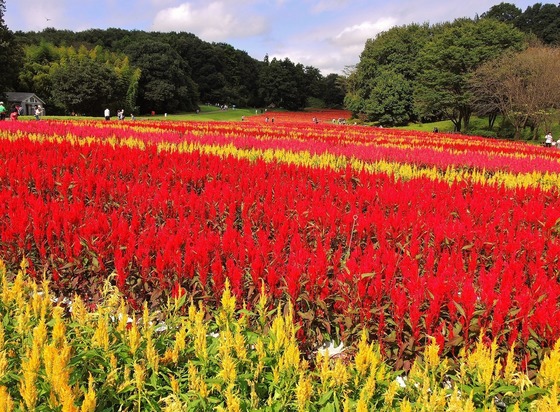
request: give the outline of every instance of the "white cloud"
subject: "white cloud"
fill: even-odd
[[[340,47],[351,47],[359,44],[363,47],[367,39],[373,38],[378,34],[389,29],[397,24],[397,20],[391,17],[385,17],[373,22],[368,21],[345,28],[335,36],[330,39],[332,43]]]
[[[152,30],[159,31],[185,31],[195,34],[205,41],[225,41],[229,39],[249,37],[263,33],[267,27],[263,17],[254,15],[244,16],[242,8],[236,8],[236,4],[230,5],[223,2],[216,1],[210,3],[206,3],[199,7],[195,7],[192,3],[185,3],[159,11],[153,21]]]

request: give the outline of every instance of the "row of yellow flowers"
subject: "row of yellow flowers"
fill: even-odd
[[[338,154],[326,153],[316,154],[301,150],[273,149],[240,148],[232,144],[207,144],[195,142],[173,142],[161,141],[156,144],[159,151],[168,152],[190,153],[196,151],[215,156],[226,157],[230,156],[238,159],[261,160],[268,162],[286,163],[307,167],[342,169],[349,167],[357,171],[365,171],[369,173],[384,173],[401,180],[407,180],[419,178],[425,178],[444,181],[450,183],[464,181],[470,181],[477,184],[502,185],[509,189],[533,187],[539,187],[545,190],[560,187],[560,174],[551,172],[543,172],[535,171],[523,173],[516,173],[502,170],[489,172],[483,169],[459,167],[452,165],[443,170],[433,166],[421,166],[408,163],[381,160],[377,161],[367,161]],[[138,138],[119,138],[115,137],[103,138],[93,136],[82,137],[69,134],[62,136],[54,135],[18,133],[1,131],[0,138],[13,141],[24,137],[36,142],[46,141],[59,143],[66,142],[79,145],[108,144],[114,147],[118,146],[144,150],[148,143]],[[526,156],[519,153],[517,156]]]
[[[211,313],[186,301],[185,297],[174,300],[158,313],[145,310],[139,320],[134,316],[114,287],[107,283],[103,302],[92,310],[79,298],[53,300],[46,280],[39,285],[27,277],[25,260],[16,276],[8,273],[0,261],[0,411],[94,411],[99,410],[226,411],[309,411],[330,410],[353,411],[476,411],[523,410],[560,411],[560,341],[546,357],[536,378],[531,379],[517,367],[512,349],[506,359],[497,358],[495,344],[479,342],[474,349],[454,360],[440,359],[438,345],[433,341],[405,376],[393,371],[383,358],[378,348],[364,332],[356,348],[348,348],[337,358],[320,351],[306,358],[300,352],[290,304],[271,309],[264,292],[255,308],[249,310],[234,299],[227,286],[224,291],[219,309]]]

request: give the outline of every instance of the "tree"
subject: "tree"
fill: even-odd
[[[259,91],[266,105],[272,105],[290,110],[300,110],[304,108],[306,103],[307,97],[306,92],[307,88],[307,84],[305,80],[305,73],[303,65],[299,64],[296,65],[287,58],[283,60],[278,60],[274,58],[262,69],[259,81]]]
[[[15,41],[14,35],[5,24],[4,17],[6,11],[5,0],[0,0],[0,62],[2,62],[2,76],[0,76],[0,95],[6,91],[14,90],[17,85],[18,77],[18,73],[22,65],[21,54],[21,50]]]
[[[522,31],[526,33],[531,33],[537,36],[537,38],[547,45],[556,45],[560,43],[560,7],[554,4],[545,4],[537,3],[532,6],[529,6],[515,21],[515,25]]]
[[[415,101],[418,112],[422,115],[439,114],[452,121],[457,131],[468,127],[473,108],[472,103],[473,96],[468,83],[469,78],[476,69],[485,62],[509,50],[518,50],[522,48],[524,36],[521,32],[510,25],[491,19],[481,19],[476,21],[468,19],[459,19],[452,23],[443,25],[426,44],[419,54],[418,63],[419,73],[416,84],[415,95]]]
[[[346,86],[345,80],[342,76],[333,73],[326,76],[323,81],[323,93],[322,98],[324,102],[326,107],[331,108],[339,108],[343,107],[344,103],[344,99],[346,94]]]
[[[63,63],[54,68],[52,75],[52,90],[53,102],[64,109],[66,113],[76,112],[77,113],[98,114],[102,113],[104,107],[111,103],[114,98],[114,90],[112,85],[117,82],[117,76],[110,68],[103,64],[91,59],[72,59]]]
[[[411,91],[417,77],[416,62],[419,53],[430,36],[431,28],[427,25],[412,24],[405,26],[395,27],[385,32],[378,34],[375,39],[367,40],[364,50],[360,57],[360,61],[355,70],[348,76],[348,93],[345,99],[346,106],[352,111],[354,116],[358,116],[366,120],[381,122],[388,125],[401,124],[417,118],[412,101],[413,96]]]
[[[480,18],[487,18],[494,19],[498,21],[509,23],[515,23],[522,13],[522,10],[513,4],[503,2],[499,4],[491,7],[488,12],[483,13]]]
[[[534,133],[532,138],[536,138],[540,126],[548,127],[554,111],[558,107],[560,100],[560,90],[558,86],[560,82],[560,49],[542,46],[529,48],[521,52],[508,54],[487,62],[476,71],[470,82],[473,93],[478,96],[475,106],[479,110],[492,111],[500,111],[513,126],[515,131],[514,137],[519,138],[523,129],[530,123],[533,127]]]
[[[144,112],[149,112],[153,110],[159,112],[172,112],[188,110],[193,111],[198,107],[198,92],[195,84],[190,77],[190,69],[186,62],[166,43],[151,40],[141,43],[133,43],[126,48],[126,52],[133,64],[141,70],[138,93],[140,110]]]

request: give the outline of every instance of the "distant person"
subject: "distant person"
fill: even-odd
[[[0,101],[0,120],[5,120],[6,116],[6,109],[4,105],[4,102]]]
[[[436,127],[433,128],[433,133],[438,133],[439,131],[440,130]]]
[[[545,136],[545,147],[551,147],[553,142],[553,138],[551,133],[549,130]]]
[[[40,105],[35,105],[35,119],[39,121],[42,114],[42,109]]]
[[[133,113],[131,113],[130,117],[131,115],[131,120],[134,121],[135,119],[135,117]]]
[[[106,108],[104,112],[104,116],[106,121],[109,121],[110,119],[110,112],[109,108]]]
[[[15,105],[13,105],[11,111],[10,116],[10,120],[15,121],[19,120],[18,119],[19,113],[19,107]]]

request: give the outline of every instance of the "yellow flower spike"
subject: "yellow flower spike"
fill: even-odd
[[[136,388],[138,392],[141,392],[143,388],[145,383],[146,371],[145,367],[141,364],[139,363],[135,363],[134,366],[134,381]]]
[[[412,412],[413,410],[412,406],[409,400],[405,398],[401,403],[400,410],[402,412]]]
[[[127,308],[125,301],[121,297],[119,308],[117,314],[118,323],[116,328],[119,333],[125,333],[128,327],[128,320],[129,320]]]
[[[8,359],[7,354],[5,350],[0,350],[0,381],[3,379],[6,374],[7,373],[9,364],[8,363]]]
[[[262,372],[264,368],[264,363],[266,356],[266,352],[264,343],[260,336],[259,338],[258,336],[256,343],[255,344],[255,349],[257,356],[257,364],[255,370],[255,380],[259,377]]]
[[[377,385],[377,380],[375,374],[370,374],[367,378],[363,386],[360,391],[360,399],[366,404],[367,404],[375,392]]]
[[[178,362],[180,353],[185,350],[186,346],[187,338],[187,327],[186,322],[184,322],[179,330],[175,335],[175,340],[173,349],[172,354],[172,360],[175,364]]]
[[[129,349],[132,356],[134,356],[138,350],[142,341],[142,337],[138,329],[136,320],[134,318],[130,327],[127,332],[127,336]]]
[[[109,336],[108,332],[109,326],[109,321],[107,315],[100,315],[98,318],[97,326],[95,330],[91,341],[93,346],[101,348],[105,351],[108,351],[109,345]]]
[[[439,352],[440,348],[436,341],[435,337],[429,337],[430,341],[430,344],[426,346],[424,358],[425,358],[425,365],[427,370],[432,372],[436,370],[441,363],[439,356]]]
[[[303,373],[300,373],[299,379],[297,385],[295,389],[296,400],[297,410],[301,412],[306,411],[307,407],[312,395],[312,382],[310,377]]]
[[[318,366],[319,374],[319,379],[322,385],[323,392],[325,392],[329,389],[331,385],[331,381],[330,381],[332,373],[330,367],[329,361],[328,350],[325,354],[319,353],[317,355],[317,359],[316,361]]]
[[[297,342],[289,342],[286,347],[281,357],[280,362],[280,372],[295,371],[299,370],[300,362],[300,352],[298,347]]]
[[[227,315],[228,319],[232,318],[235,312],[236,302],[235,296],[232,295],[231,292],[229,279],[226,278],[224,289],[221,300],[221,308],[223,312]]]
[[[515,374],[517,370],[517,364],[514,359],[515,355],[515,345],[512,345],[509,350],[506,359],[506,363],[504,368],[503,375],[504,380],[508,385],[512,385],[514,381]]]
[[[545,388],[557,388],[560,384],[560,338],[555,344],[553,348],[549,354],[545,356],[540,368],[539,372],[537,376],[537,383],[540,387]]]
[[[179,383],[174,375],[169,375],[170,382],[170,386],[174,394],[179,394],[180,390],[180,388]]]
[[[242,361],[246,361],[247,359],[247,348],[245,339],[243,335],[238,331],[237,330],[234,336],[234,341],[233,348],[236,355],[238,359]]]
[[[202,398],[206,398],[209,394],[209,390],[203,376],[202,377],[197,368],[193,363],[189,363],[188,368],[189,390],[199,394]]]
[[[0,386],[0,412],[12,412],[14,409],[14,403],[6,387],[4,386]]]
[[[2,322],[0,322],[0,351],[4,350],[5,348],[5,331],[4,326]]]
[[[147,302],[145,302],[143,307],[142,324],[143,322],[142,332],[145,339],[147,339],[149,335],[151,335],[152,331],[151,324],[152,323],[150,313],[148,309],[148,307]]]
[[[221,362],[221,368],[217,376],[222,379],[225,383],[232,384],[236,381],[237,377],[237,372],[235,360],[233,358],[230,354],[226,354]]]
[[[235,394],[234,389],[234,384],[232,383],[228,385],[228,386],[225,393],[226,403],[226,410],[229,412],[241,412],[241,406],[240,408],[241,403],[239,397]]]
[[[341,360],[337,359],[334,366],[333,371],[333,381],[335,386],[339,388],[346,386],[349,380],[349,375],[348,370]]]
[[[107,375],[106,382],[108,386],[112,386],[115,384],[118,373],[118,362],[116,356],[112,353],[110,354],[109,355],[109,370]]]
[[[88,318],[88,311],[83,300],[79,295],[75,295],[73,299],[72,309],[71,313],[71,317],[73,321],[81,325],[86,325]]]
[[[359,376],[363,376],[369,371],[370,367],[374,364],[376,357],[374,351],[373,344],[368,344],[367,339],[368,341],[367,331],[363,330],[361,336],[360,342],[358,344],[358,350],[354,358],[354,365]]]
[[[389,407],[391,406],[399,388],[399,384],[395,381],[392,381],[389,385],[388,389],[384,395],[384,400],[385,404]]]
[[[32,346],[32,348],[28,350],[27,357],[23,360],[21,365],[22,375],[22,379],[19,386],[20,390],[20,394],[23,400],[25,407],[30,410],[34,410],[37,400],[37,391],[36,382],[39,369],[41,363],[40,350],[39,346]]]
[[[66,345],[66,329],[65,324],[62,318],[63,312],[63,308],[57,306],[53,310],[53,320],[52,341],[54,346],[58,347],[62,347]]]
[[[146,350],[146,357],[148,366],[152,368],[153,372],[157,374],[159,369],[159,355],[155,346],[153,342],[152,336],[149,336],[147,341]]]
[[[97,403],[96,402],[96,395],[94,385],[94,379],[90,373],[88,381],[88,389],[84,397],[84,399],[80,408],[80,412],[95,412]]]

